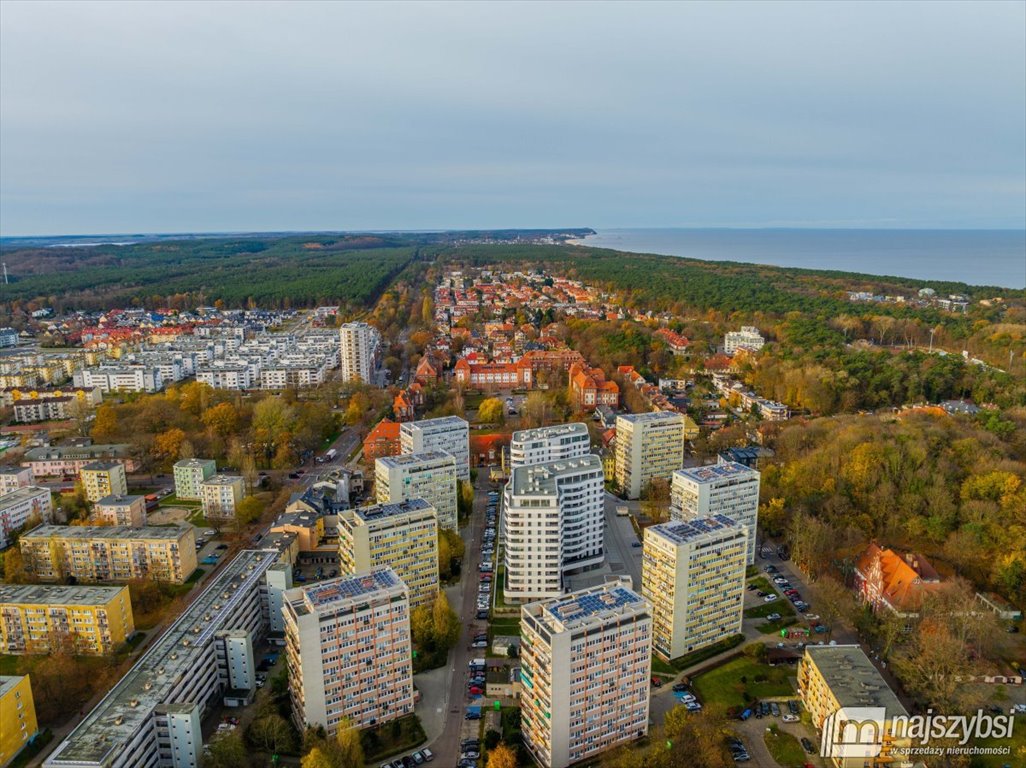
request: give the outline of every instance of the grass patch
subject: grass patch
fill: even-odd
[[[678,670],[672,665],[667,663],[657,656],[653,654],[652,659],[651,667],[653,674],[658,675],[672,677],[676,677]]]
[[[18,662],[18,657],[13,655],[0,655],[0,675],[7,676],[13,676],[17,674]]]
[[[1026,728],[1019,727],[1022,721],[1017,719],[1011,738],[998,739],[996,738],[975,740],[970,742],[970,746],[989,747],[995,748],[1004,747],[1010,747],[1010,753],[1005,755],[979,755],[973,756],[970,762],[971,768],[1001,768],[1007,765],[1023,765],[1026,760]]]
[[[364,752],[365,762],[374,763],[382,759],[411,749],[421,744],[427,739],[419,719],[414,713],[374,728],[362,730],[360,736]]]
[[[146,636],[145,632],[136,631],[125,641],[125,648],[130,650],[135,648],[145,640]]]
[[[786,666],[771,667],[757,662],[746,656],[742,655],[693,678],[692,682],[696,691],[704,703],[718,702],[727,707],[742,707],[758,699],[793,696],[794,690],[791,681],[794,670]]]
[[[776,725],[772,725],[763,734],[764,743],[774,759],[783,768],[801,768],[807,761],[806,755],[798,739],[788,733],[779,730]]]
[[[764,634],[779,634],[782,629],[797,623],[797,618],[793,617],[782,617],[781,619],[770,622],[766,622],[757,625],[757,629]]]
[[[193,584],[197,582],[205,573],[205,569],[201,568],[196,568],[192,574],[188,578],[185,583],[188,584]]]
[[[45,728],[39,732],[23,750],[9,763],[7,768],[21,768],[28,765],[52,739],[53,735],[49,728]]]
[[[719,654],[732,649],[744,642],[744,637],[741,633],[725,639],[705,648],[700,649],[673,660],[671,665],[678,671],[682,671],[701,662],[713,657]]]
[[[186,519],[186,521],[197,527],[208,528],[210,527],[207,522],[203,513],[202,507],[197,507],[194,511],[190,513]]]
[[[770,603],[765,603],[756,607],[744,610],[744,618],[763,618],[774,613],[779,613],[783,617],[796,615],[795,614],[792,604],[788,601],[777,600]]]
[[[779,594],[776,585],[770,583],[768,579],[763,576],[759,576],[750,580],[748,585],[754,585],[759,590],[775,594]]]

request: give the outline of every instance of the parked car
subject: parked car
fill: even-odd
[[[433,761],[434,757],[433,752],[429,749],[425,748],[419,753],[424,757],[425,762],[429,762]]]
[[[790,713],[795,715],[799,714],[799,706],[797,700],[788,700],[787,705]]]
[[[799,716],[789,713],[783,715],[782,720],[789,723],[796,722],[800,720]]]
[[[781,713],[779,706],[776,702],[770,702],[770,708],[772,713],[774,717],[779,717]]]
[[[781,619],[781,613],[771,613],[765,617],[767,621],[774,622],[772,621],[777,621]]]
[[[763,598],[763,601],[767,603],[775,601],[778,599],[778,595],[767,595],[767,596]]]
[[[810,755],[815,754],[815,748],[811,741],[807,737],[803,737],[800,741],[802,746],[806,753]]]

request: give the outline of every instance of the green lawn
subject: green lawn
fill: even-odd
[[[715,656],[723,652],[734,648],[741,644],[744,640],[743,634],[737,634],[720,641],[710,646],[706,647],[672,660],[672,666],[678,671],[683,671],[692,666]]]
[[[1017,716],[1012,735],[1010,739],[996,739],[974,740],[970,742],[970,746],[989,747],[1010,747],[1010,753],[1006,755],[983,755],[973,756],[970,763],[971,768],[1001,768],[1006,765],[1026,765],[1026,731],[1021,718]]]
[[[419,719],[416,715],[409,715],[373,729],[362,730],[360,734],[366,763],[375,763],[384,758],[413,749],[425,741],[426,736]]]
[[[744,613],[745,618],[763,618],[773,613],[779,613],[785,617],[795,615],[793,607],[789,601],[783,600],[779,600],[769,603],[765,603],[756,607],[745,610]]]
[[[768,749],[776,762],[783,768],[800,768],[806,764],[806,755],[798,739],[788,733],[779,731],[775,725],[764,731],[763,738]]]
[[[652,658],[651,667],[653,674],[675,678],[678,673],[677,669],[673,666],[665,662],[657,656],[653,654]]]
[[[791,696],[795,693],[791,680],[794,670],[786,666],[771,667],[757,662],[746,656],[741,656],[695,677],[692,682],[696,691],[703,702],[719,702],[728,707],[740,707],[749,703],[753,700],[771,697]]]
[[[782,617],[781,619],[770,622],[764,622],[756,626],[761,633],[779,635],[781,629],[798,623],[796,617]]]

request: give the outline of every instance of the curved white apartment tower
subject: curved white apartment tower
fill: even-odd
[[[587,425],[580,422],[514,431],[510,442],[510,467],[512,468],[551,461],[563,460],[585,456],[590,452],[590,440]]]
[[[564,577],[568,572],[603,563],[603,470],[600,458],[591,454],[577,458],[525,466],[514,469],[505,489],[502,522],[506,576],[504,593],[507,600],[531,600],[560,596],[565,590]]]

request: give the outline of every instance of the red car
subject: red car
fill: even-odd
[[[483,695],[484,691],[479,687],[473,686],[468,689],[468,695]]]

